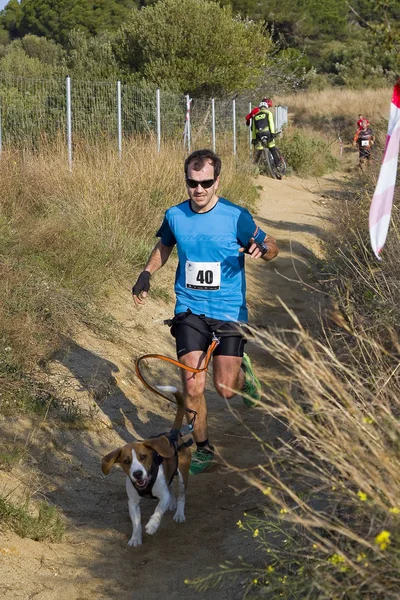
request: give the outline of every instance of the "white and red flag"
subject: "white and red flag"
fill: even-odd
[[[398,79],[394,87],[391,104],[387,136],[385,150],[377,184],[371,204],[369,218],[369,225],[371,245],[376,257],[381,260],[379,255],[385,243],[390,222],[393,199],[395,187],[400,140],[400,79]]]

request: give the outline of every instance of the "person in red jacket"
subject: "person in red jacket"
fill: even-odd
[[[246,116],[246,125],[249,127],[252,119],[260,110],[259,106],[253,108],[251,112],[247,115]],[[273,101],[267,98],[263,98],[261,102],[266,103],[267,107],[267,108],[271,108],[273,103],[271,102]]]

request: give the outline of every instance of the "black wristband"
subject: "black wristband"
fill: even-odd
[[[268,252],[268,248],[264,241],[263,243],[256,243],[257,246],[260,251],[262,256],[263,256]]]
[[[148,271],[142,271],[139,276],[135,284],[132,289],[132,293],[134,296],[138,296],[141,292],[148,292],[150,288],[150,281],[151,273]]]
[[[256,242],[249,242],[245,249],[245,253],[249,254],[249,250],[252,244],[254,243],[257,247],[263,257],[268,251],[268,248],[264,241],[263,243]]]

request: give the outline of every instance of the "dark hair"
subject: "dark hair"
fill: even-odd
[[[204,149],[195,151],[190,154],[185,161],[184,166],[185,177],[187,177],[189,165],[190,165],[197,171],[201,170],[206,162],[209,161],[213,165],[214,169],[214,176],[215,180],[220,174],[221,170],[221,159],[212,151],[208,149]]]

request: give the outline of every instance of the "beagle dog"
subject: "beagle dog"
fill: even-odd
[[[174,393],[177,404],[177,412],[170,433],[164,434],[138,442],[129,443],[107,454],[102,461],[102,470],[105,475],[109,473],[111,468],[115,463],[120,464],[126,475],[126,489],[128,497],[128,506],[133,529],[128,545],[136,547],[142,544],[142,534],[141,517],[139,504],[142,496],[149,496],[159,500],[154,512],[145,527],[146,533],[152,535],[156,533],[166,510],[176,510],[173,520],[179,523],[185,521],[184,509],[185,505],[185,490],[188,480],[191,457],[191,452],[189,447],[193,441],[184,442],[180,441],[181,436],[180,432],[185,411],[183,395],[174,387],[170,386],[163,386],[158,389]],[[176,498],[172,488],[172,482],[176,475],[178,482],[178,493]]]

